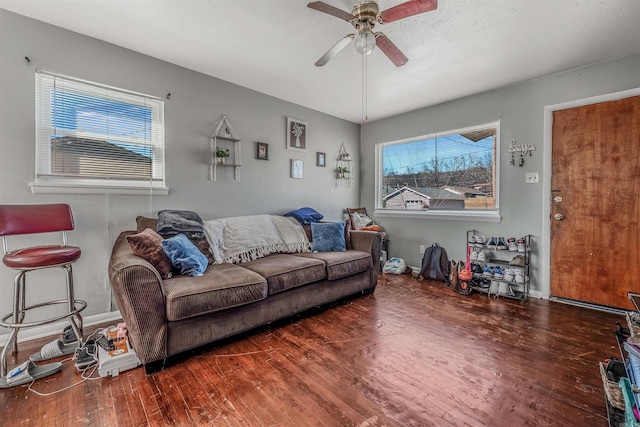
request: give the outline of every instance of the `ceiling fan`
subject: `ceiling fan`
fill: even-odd
[[[396,21],[401,19],[437,9],[437,0],[410,0],[380,12],[377,2],[366,0],[355,5],[350,13],[344,11],[321,1],[308,2],[308,7],[337,17],[351,23],[356,28],[356,33],[348,34],[330,49],[314,64],[319,67],[323,66],[354,39],[356,51],[362,55],[369,55],[374,47],[378,46],[383,53],[398,67],[405,65],[408,59],[397,46],[393,43],[381,32],[373,33],[373,29],[376,23],[384,24]]]

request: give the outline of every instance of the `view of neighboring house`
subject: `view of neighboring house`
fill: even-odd
[[[130,179],[143,179],[148,180],[151,175],[152,163],[150,158],[106,141],[71,137],[62,137],[52,138],[51,145],[51,169],[52,175],[64,176],[103,177],[116,176],[121,177],[124,172],[131,175]]]
[[[467,208],[483,209],[492,205],[493,199],[480,190],[471,188],[461,187],[446,186],[438,188],[428,187],[419,187],[415,189],[404,186],[390,193],[383,197],[384,207],[392,209],[424,209],[461,210]]]
[[[383,203],[386,208],[405,209],[429,209],[431,197],[405,186],[404,186],[383,197]]]

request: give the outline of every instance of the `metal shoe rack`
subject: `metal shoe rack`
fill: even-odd
[[[600,362],[600,372],[602,379],[609,426],[640,427],[640,421],[635,414],[635,409],[640,407],[640,396],[637,392],[640,373],[640,327],[632,321],[632,312],[626,310],[625,315],[628,328],[623,327],[620,322],[616,321],[617,328],[615,334],[619,352],[627,375],[618,379],[608,377],[604,362]],[[640,293],[627,292],[628,297],[636,308],[636,316],[640,311]]]
[[[524,265],[516,267],[523,269],[524,275],[524,279],[523,283],[490,277],[486,277],[481,273],[474,271],[472,285],[473,289],[482,292],[487,293],[491,296],[501,296],[518,300],[523,301],[527,299],[529,295],[530,285],[530,259],[532,236],[526,234],[523,238],[525,242],[525,252],[511,251],[507,249],[490,249],[485,246],[490,242],[491,237],[486,237],[486,241],[482,247],[470,244],[471,236],[482,235],[484,234],[477,230],[469,230],[467,233],[466,245],[477,250],[484,250],[487,256],[485,261],[471,260],[471,264],[476,263],[484,268],[485,266],[506,268],[510,266],[510,262],[516,255],[522,255],[524,259]],[[487,286],[486,283],[496,282],[506,284],[506,292],[493,291],[491,285]],[[504,286],[498,288],[504,290]]]

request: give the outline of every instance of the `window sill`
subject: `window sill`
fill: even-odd
[[[121,185],[90,185],[50,182],[31,182],[30,187],[33,194],[77,194],[96,195],[109,194],[132,195],[140,195],[167,196],[170,188],[162,186],[151,187],[147,186]]]
[[[498,211],[433,211],[403,210],[381,209],[376,209],[374,213],[375,217],[388,217],[403,218],[418,219],[439,220],[466,221],[495,223],[501,223],[501,217]]]

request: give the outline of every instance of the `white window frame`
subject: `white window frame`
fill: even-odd
[[[499,207],[500,155],[500,122],[496,121],[479,125],[418,136],[408,138],[377,143],[375,149],[375,210],[374,215],[378,217],[413,218],[424,219],[467,221],[499,223],[501,219]],[[496,127],[495,156],[494,166],[495,172],[494,193],[496,205],[494,209],[474,210],[470,209],[460,210],[430,210],[396,209],[382,207],[383,161],[383,150],[386,146],[434,138],[446,135],[464,133],[489,128]]]
[[[33,193],[94,194],[114,194],[167,195],[169,190],[165,185],[164,101],[160,98],[42,70],[36,70],[35,77],[36,86],[35,95],[36,121],[35,180],[29,184]],[[114,92],[127,103],[150,107],[152,112],[151,134],[148,140],[153,151],[152,164],[152,180],[138,180],[122,178],[88,178],[55,176],[51,174],[51,144],[50,137],[54,132],[51,122],[51,93],[57,79],[62,80],[67,84]],[[101,134],[90,134],[80,130],[68,132],[57,129],[55,133],[80,138],[101,139]]]

